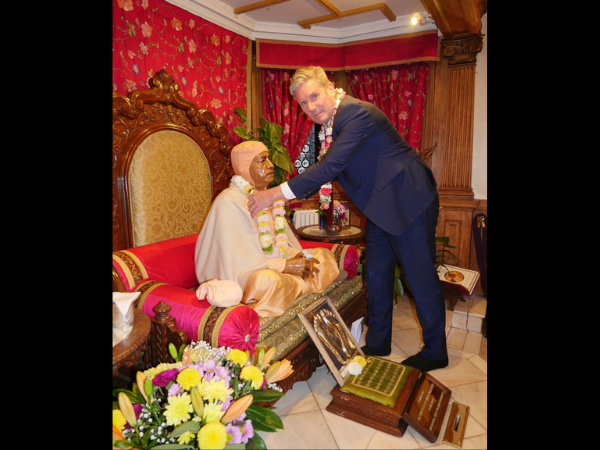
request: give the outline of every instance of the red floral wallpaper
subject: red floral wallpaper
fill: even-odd
[[[229,128],[233,145],[241,141],[232,131],[234,126],[242,124],[232,111],[237,107],[246,110],[246,71],[247,53],[252,50],[249,39],[210,22],[163,0],[113,0],[112,32],[113,50],[113,91],[126,95],[132,90],[149,88],[148,80],[164,67],[179,85],[181,95],[195,103],[197,107],[211,110],[218,122]]]

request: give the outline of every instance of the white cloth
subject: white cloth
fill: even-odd
[[[240,286],[235,282],[228,280],[210,280],[201,284],[197,290],[196,294],[198,299],[205,299],[212,305],[220,307],[228,307],[241,303],[243,292]]]

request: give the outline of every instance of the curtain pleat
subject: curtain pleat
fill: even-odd
[[[362,100],[370,102],[379,107],[390,119],[400,133],[419,154],[422,135],[429,71],[429,62],[417,62],[415,63],[365,69],[347,70],[346,74],[353,92],[353,96]]]

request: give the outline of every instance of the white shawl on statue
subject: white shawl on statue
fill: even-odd
[[[273,268],[275,261],[269,259],[269,265],[259,242],[256,220],[252,218],[246,206],[247,198],[233,183],[221,192],[214,200],[198,237],[195,250],[195,262],[197,278],[200,284],[211,279],[236,281],[244,290],[248,278],[251,274],[260,269]],[[287,226],[286,231],[289,241],[291,258],[294,254],[292,247],[302,253],[302,248],[292,231]],[[285,267],[285,260],[281,260],[283,264],[280,271]]]

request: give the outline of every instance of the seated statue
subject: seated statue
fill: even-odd
[[[334,255],[330,250],[318,247],[311,250],[312,254],[304,254],[302,247],[288,226],[284,206],[286,199],[279,200],[263,210],[253,219],[247,207],[247,197],[254,190],[264,190],[274,180],[274,166],[270,160],[268,150],[264,144],[258,141],[245,141],[235,146],[231,153],[231,161],[235,173],[228,188],[224,189],[214,200],[197,239],[195,253],[196,274],[200,284],[212,280],[232,280],[242,288],[243,294],[241,302],[253,308],[260,317],[281,316],[298,296],[311,292],[320,292],[337,279],[344,279],[346,274],[341,274]]]

